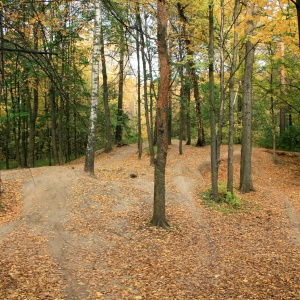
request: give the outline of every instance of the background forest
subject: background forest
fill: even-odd
[[[168,102],[169,130],[169,143],[173,137],[198,146],[211,143],[211,124],[216,124],[219,143],[228,143],[231,137],[235,143],[242,143],[242,109],[245,96],[245,73],[248,54],[255,49],[252,78],[253,143],[258,146],[300,151],[300,112],[299,97],[300,87],[299,76],[300,68],[296,3],[292,1],[254,1],[250,12],[246,1],[231,0],[209,1],[170,1],[166,2],[168,17],[167,41],[170,67],[170,90]],[[0,6],[0,55],[0,88],[1,92],[0,113],[0,152],[1,168],[26,167],[63,164],[85,154],[88,134],[91,96],[91,60],[92,56],[94,8],[90,1],[80,0],[76,1],[2,0]],[[155,1],[112,1],[102,0],[101,5],[101,58],[100,93],[97,129],[97,148],[104,147],[109,151],[112,144],[121,144],[146,140],[150,143],[156,139],[155,129],[156,107],[160,78],[156,40],[157,12]]]

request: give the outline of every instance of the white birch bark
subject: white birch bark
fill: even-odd
[[[90,119],[88,137],[85,162],[84,171],[94,175],[94,161],[96,142],[96,134],[97,120],[99,100],[99,85],[100,63],[100,39],[101,19],[100,0],[95,0],[94,5],[95,10],[94,29],[93,45],[92,64],[92,89],[91,98],[90,115]]]

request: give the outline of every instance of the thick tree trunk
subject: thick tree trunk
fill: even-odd
[[[243,106],[242,111],[243,114],[242,119],[242,145],[241,156],[240,179],[240,189],[242,193],[247,193],[253,191],[252,170],[252,80],[254,60],[254,55],[255,49],[253,43],[249,40],[247,40],[246,45],[245,69],[244,76]],[[251,19],[246,23],[248,23],[248,27],[246,31],[247,34],[252,34],[254,27],[254,23]],[[253,3],[247,3],[247,15],[253,16]]]
[[[95,0],[94,4],[95,10],[94,31],[93,44],[92,67],[92,91],[90,113],[90,121],[89,128],[87,145],[85,162],[84,171],[92,175],[94,174],[94,161],[96,142],[96,137],[97,117],[99,97],[99,83],[100,63],[99,59],[100,55],[100,41],[101,21],[100,0]]]
[[[157,153],[154,177],[154,205],[153,216],[151,222],[152,225],[165,228],[170,227],[166,219],[165,208],[165,170],[167,157],[168,143],[168,118],[167,114],[168,108],[169,80],[169,63],[167,49],[167,16],[165,0],[158,0],[157,3],[158,15],[157,40],[160,71],[160,81],[159,94],[157,106]]]
[[[215,109],[214,86],[214,18],[213,14],[214,10],[214,4],[212,0],[209,5],[209,88],[210,110],[210,116],[211,138],[211,172],[212,194],[213,200],[216,201],[219,199],[218,182],[218,168],[217,145],[216,122],[215,117],[215,113],[216,107]]]

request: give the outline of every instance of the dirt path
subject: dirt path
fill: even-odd
[[[136,148],[132,146],[117,148],[110,154],[99,153],[96,159],[95,178],[83,174],[83,162],[79,160],[69,165],[60,167],[48,167],[24,171],[23,198],[24,203],[22,213],[15,221],[0,226],[1,247],[0,299],[243,299],[298,299],[300,294],[299,209],[299,179],[292,180],[299,168],[286,173],[286,182],[282,183],[282,168],[286,165],[280,165],[274,168],[269,159],[270,155],[260,150],[255,150],[254,175],[258,191],[242,197],[247,206],[239,213],[233,215],[210,209],[202,205],[198,195],[207,188],[209,181],[209,147],[201,148],[185,147],[183,156],[178,155],[176,143],[169,150],[166,176],[167,188],[167,212],[169,221],[173,227],[171,232],[160,230],[147,226],[151,216],[153,196],[153,168],[149,166],[149,159],[145,154],[141,161],[137,160]],[[12,178],[21,171],[2,173],[2,180]],[[221,163],[220,178],[225,176],[226,164]],[[226,147],[222,155],[226,158]],[[264,173],[259,169],[264,165]],[[132,179],[131,174],[137,175]]]

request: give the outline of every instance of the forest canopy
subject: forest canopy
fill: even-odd
[[[234,130],[233,142],[242,143],[242,110],[245,94],[244,90],[247,46],[255,48],[252,81],[253,108],[252,139],[255,146],[300,151],[299,105],[300,75],[299,45],[297,17],[298,1],[251,1],[252,13],[248,12],[249,1],[182,1],[165,1],[168,17],[167,42],[170,71],[169,77],[170,81],[168,107],[169,139],[174,138],[199,146],[211,143],[211,108],[215,118],[213,122],[218,129],[217,134],[221,132],[218,143],[229,143],[231,126]],[[2,0],[0,6],[0,44],[1,53],[0,62],[0,146],[1,168],[24,167],[62,164],[85,154],[88,134],[92,78],[91,67],[93,42],[94,6],[88,1],[34,1]],[[158,63],[157,34],[157,1],[100,1],[101,9],[102,60],[100,82],[96,148],[105,147],[109,136],[111,143],[124,144],[137,141],[142,138],[155,141],[156,106],[161,82]],[[213,94],[210,89],[209,66],[213,67]],[[209,13],[211,9],[213,20],[213,36],[210,36]],[[103,75],[104,57],[107,80]],[[210,44],[214,55],[208,54]],[[232,120],[229,113],[231,102]],[[212,107],[212,94],[215,102]]]

